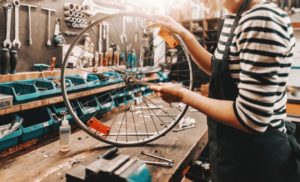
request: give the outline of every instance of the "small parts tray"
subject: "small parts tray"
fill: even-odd
[[[39,94],[35,86],[22,83],[14,82],[10,82],[6,83],[0,84],[0,93],[5,94],[12,95],[14,99],[14,103],[23,103],[29,101],[37,100],[39,98]]]
[[[29,80],[19,82],[22,83],[30,85],[36,87],[36,89],[38,92],[40,96],[40,97],[44,97],[53,95],[58,94],[58,90],[55,86],[54,82],[46,79],[41,79],[37,80]]]
[[[12,132],[6,136],[0,139],[0,151],[6,150],[7,149],[11,147],[17,146],[19,143],[19,139],[22,134],[22,130],[20,126],[19,128]],[[17,122],[21,123],[22,122],[22,118],[15,114],[10,114],[8,115],[0,116],[0,126],[9,125],[7,124],[12,124],[13,122]]]
[[[19,113],[20,117],[24,119],[22,126],[22,130],[23,134],[21,137],[21,142],[25,142],[34,139],[36,139],[46,134],[50,131],[50,128],[53,124],[53,118],[52,118],[50,109],[46,107],[42,107],[44,108],[40,108],[24,111]]]

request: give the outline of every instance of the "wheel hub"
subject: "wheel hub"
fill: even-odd
[[[134,75],[126,75],[124,78],[125,84],[128,86],[133,86],[135,84],[135,80],[136,80]]]

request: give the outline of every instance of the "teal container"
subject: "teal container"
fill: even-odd
[[[64,116],[66,112],[66,118],[69,122],[70,125],[75,124],[75,123],[72,117],[68,112],[68,110],[65,105],[63,101],[62,103],[60,103],[49,106],[51,113],[52,111],[53,124],[52,129],[55,131],[57,131],[59,128],[61,124],[61,122],[64,117]],[[71,103],[72,105],[72,102]],[[56,116],[53,116],[54,115]]]
[[[51,81],[54,85],[57,90],[57,93],[60,94],[61,94],[62,90],[61,89],[61,85],[60,80],[61,82],[61,77],[49,77],[47,78],[46,79],[46,80]],[[73,85],[71,80],[66,78],[65,80],[66,84],[67,91],[71,91],[72,89],[72,87]]]
[[[89,88],[92,88],[104,86],[106,81],[109,79],[103,75],[103,77],[99,76],[101,75],[93,74],[89,74],[87,77],[87,83]]]
[[[106,92],[98,94],[95,96],[97,99],[100,107],[100,111],[99,109],[98,114],[104,114],[111,111],[115,104],[114,105],[114,101],[112,95],[110,95],[110,92]]]
[[[22,117],[24,120],[22,124],[22,136],[20,137],[20,141],[23,142],[29,141],[33,139],[37,139],[43,136],[49,132],[53,124],[53,120],[52,118],[50,109],[47,107],[41,107],[43,108],[39,108],[25,111],[19,113],[20,117]]]
[[[39,99],[39,95],[38,91],[35,86],[26,84],[24,83],[13,82],[10,82],[6,83],[0,84],[0,93],[1,93],[14,96],[14,104],[25,103],[23,102],[33,101]]]
[[[104,81],[103,85],[104,84],[105,85],[109,85],[123,82],[124,81],[122,77],[119,73],[115,72],[106,72],[102,74],[104,75],[104,76],[108,78],[108,80]]]
[[[55,95],[59,93],[59,91],[55,86],[54,82],[46,79],[45,80],[41,79],[36,79],[38,80],[27,80],[19,82],[22,83],[30,85],[36,87],[36,89],[38,92],[40,97],[43,98],[49,97]]]
[[[133,100],[133,98],[127,90],[123,89],[122,91],[112,96],[112,99],[113,97],[115,107],[119,107],[123,105],[127,105],[129,102]]]
[[[76,108],[76,111],[81,120],[85,122],[90,119],[93,115],[97,114],[97,112],[101,110],[100,105],[96,97],[94,96],[87,96],[89,97],[85,97],[77,99],[77,102],[74,102],[74,108]]]
[[[167,82],[169,79],[168,75],[162,72],[158,72],[157,74],[159,77],[159,82]]]
[[[70,76],[66,76],[66,79],[69,79],[72,83],[71,91],[80,91],[88,89],[88,85],[86,80],[82,77],[79,75],[74,75]]]
[[[13,132],[1,139],[0,140],[0,151],[3,151],[7,149],[18,145],[19,143],[19,139],[22,134],[22,130],[20,126],[16,131]],[[22,118],[15,114],[8,114],[10,115],[0,116],[0,125],[5,125],[10,123],[15,120],[21,122]]]

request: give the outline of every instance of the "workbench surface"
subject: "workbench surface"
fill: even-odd
[[[46,182],[65,181],[65,173],[69,171],[73,168],[79,165],[86,165],[97,159],[96,158],[108,150],[111,146],[100,142],[92,138],[82,131],[79,131],[72,134],[72,144],[71,151],[65,154],[59,152],[59,145],[58,141],[51,143],[24,155],[13,158],[0,160],[1,165],[0,170],[0,181],[19,182],[45,181]],[[192,161],[197,159],[202,151],[207,142],[207,132],[206,117],[202,114],[198,112],[190,112],[191,110],[185,115],[195,118],[197,126],[198,127],[175,133],[172,131],[165,136],[151,143],[141,147],[121,148],[119,150],[119,154],[127,154],[131,156],[135,156],[143,160],[156,160],[140,154],[141,150],[175,160],[175,165],[171,168],[167,168],[155,166],[149,166],[152,176],[153,181],[180,181],[182,172]]]

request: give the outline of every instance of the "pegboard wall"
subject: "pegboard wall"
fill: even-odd
[[[32,31],[32,38],[33,44],[29,47],[28,38],[28,34],[29,30],[28,25],[28,8],[20,5],[20,14],[19,18],[20,26],[19,35],[22,45],[18,51],[19,52],[18,56],[19,56],[17,68],[17,72],[31,71],[33,67],[33,64],[42,63],[49,64],[52,57],[56,57],[58,63],[61,62],[62,52],[62,47],[55,47],[52,43],[52,47],[47,47],[46,44],[48,37],[48,11],[42,10],[42,6],[44,8],[56,9],[56,13],[52,13],[51,20],[51,40],[54,34],[55,24],[57,18],[61,19],[61,33],[68,30],[81,31],[77,29],[72,29],[67,27],[64,22],[64,12],[63,5],[67,2],[77,4],[81,4],[83,0],[20,0],[21,3],[35,5],[39,8],[32,8],[31,12],[32,24],[31,23]],[[5,40],[6,32],[6,14],[4,6],[7,2],[12,2],[12,0],[0,0],[0,44],[1,50],[3,47],[3,41]],[[11,36],[11,41],[15,40],[14,39],[14,29],[15,25],[14,10],[12,13]],[[73,37],[64,36],[66,40],[66,43],[71,43]]]

